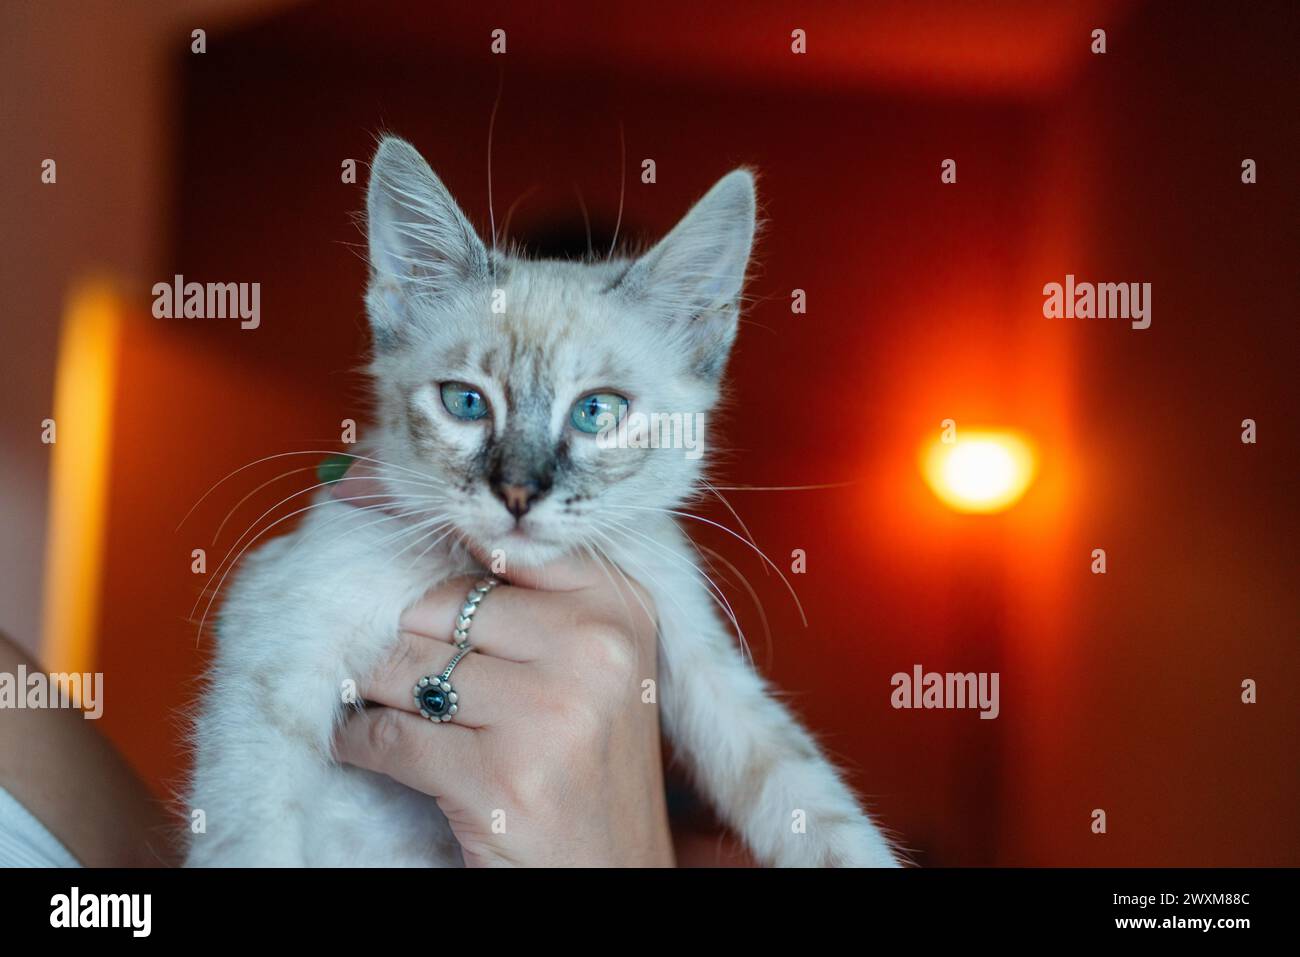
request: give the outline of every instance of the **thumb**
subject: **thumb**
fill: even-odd
[[[383,508],[392,508],[393,504],[389,490],[385,487],[376,471],[367,463],[347,454],[337,454],[324,460],[317,466],[317,478],[337,501],[359,507],[377,506]]]

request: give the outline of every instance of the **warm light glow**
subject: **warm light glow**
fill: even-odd
[[[922,471],[930,487],[943,502],[958,511],[984,513],[1001,511],[1013,505],[1023,494],[1034,477],[1035,457],[1028,443],[1016,433],[999,430],[965,430],[958,428],[955,441],[946,443],[937,438],[922,455]]]
[[[50,476],[50,497],[45,568],[42,664],[54,672],[93,671],[105,531],[111,419],[121,312],[120,301],[107,284],[91,283],[80,288],[69,298],[63,323],[56,370]]]

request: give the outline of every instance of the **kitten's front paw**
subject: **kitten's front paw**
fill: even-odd
[[[861,837],[830,848],[822,866],[845,868],[900,868],[904,864],[874,829],[870,837]]]
[[[853,868],[899,868],[904,864],[890,846],[878,828],[864,816],[859,819],[834,824],[819,830],[811,820],[807,834],[791,836],[784,849],[777,866]]]

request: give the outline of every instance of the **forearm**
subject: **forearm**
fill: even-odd
[[[29,709],[0,708],[0,786],[4,787],[54,834],[80,862],[89,866],[157,866],[174,862],[164,813],[136,775],[103,735],[78,710],[55,708]],[[16,675],[21,665],[30,673],[42,670],[20,648],[0,634],[0,672]]]

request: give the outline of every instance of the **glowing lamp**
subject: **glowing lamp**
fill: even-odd
[[[955,441],[945,442],[939,439],[923,450],[921,464],[924,477],[938,498],[954,510],[971,513],[993,513],[1009,508],[1024,494],[1035,474],[1035,456],[1028,442],[1016,433],[1003,430],[965,430],[958,428]]]

